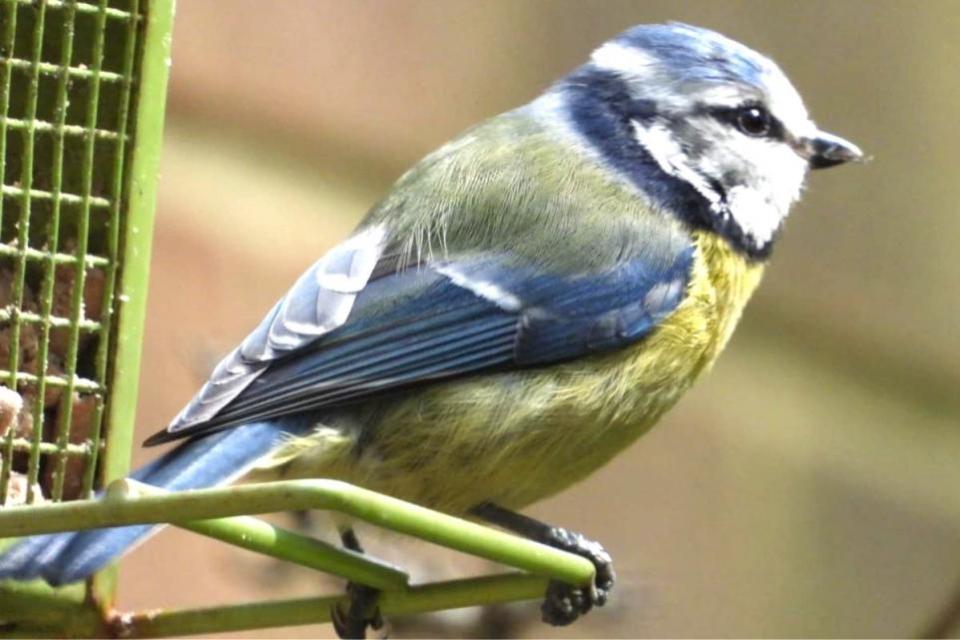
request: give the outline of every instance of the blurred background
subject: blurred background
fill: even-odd
[[[586,58],[593,47],[632,24],[676,19],[715,29],[773,56],[794,80],[821,125],[862,145],[874,162],[814,174],[756,298],[721,362],[654,431],[588,481],[530,510],[537,517],[582,531],[604,543],[616,559],[620,582],[611,605],[565,630],[540,626],[535,605],[416,621],[394,621],[394,635],[641,636],[895,636],[960,634],[948,621],[960,587],[960,287],[956,106],[960,103],[960,2],[731,2],[511,0],[470,1],[186,0],[179,2],[140,401],[140,436],[159,428],[188,400],[216,360],[239,341],[306,266],[345,235],[407,166],[472,123],[525,102]],[[342,585],[180,532],[168,531],[137,550],[122,568],[120,606],[130,608],[195,605],[336,591]],[[414,565],[421,580],[488,568],[465,563],[428,547],[375,538],[373,553]],[[276,636],[330,636],[330,626],[276,630]],[[156,454],[138,450],[137,463]]]

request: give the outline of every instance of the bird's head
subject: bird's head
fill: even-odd
[[[863,157],[856,145],[821,130],[813,123],[796,89],[772,60],[713,31],[675,23],[664,25],[644,25],[630,29],[594,51],[589,62],[559,82],[546,97],[555,106],[559,103],[566,119],[580,137],[614,169],[631,180],[658,203],[697,227],[709,228],[729,239],[736,247],[755,259],[766,257],[791,205],[798,200],[808,169],[829,167]]]

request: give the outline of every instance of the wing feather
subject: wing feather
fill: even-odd
[[[329,252],[303,274],[284,297],[275,305],[253,332],[217,365],[209,379],[195,396],[167,427],[168,434],[184,433],[213,419],[269,367],[273,361],[299,349],[344,324],[358,295],[366,285],[383,250],[386,233],[384,227],[372,227],[355,235]]]

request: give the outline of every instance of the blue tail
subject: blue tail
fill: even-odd
[[[292,421],[284,423],[254,423],[186,442],[132,474],[132,478],[151,485],[173,491],[203,488],[225,483],[237,477],[258,459],[275,447],[286,434],[301,432],[305,425]],[[0,579],[29,580],[39,578],[54,586],[82,580],[92,575],[156,529],[156,524],[124,527],[35,536],[19,541],[0,557]]]

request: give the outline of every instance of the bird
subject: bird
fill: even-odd
[[[541,608],[545,622],[566,625],[606,600],[615,580],[611,557],[597,541],[522,515],[519,510],[582,480],[650,429],[718,358],[757,285],[792,206],[800,197],[809,171],[864,159],[859,147],[814,125],[799,93],[773,60],[712,30],[673,22],[632,27],[594,50],[589,59],[530,102],[469,129],[413,166],[369,212],[352,235],[313,263],[246,338],[216,366],[206,383],[167,427],[146,440],[145,445],[181,442],[131,477],[175,492],[251,479],[335,478],[459,516],[480,520],[588,558],[596,567],[595,585],[587,589],[551,582]],[[0,579],[43,579],[54,585],[85,579],[156,529],[146,525],[29,537],[0,556]],[[377,592],[355,585],[350,606],[333,612],[338,634],[360,638],[377,621],[364,614]],[[343,528],[343,545],[362,550],[352,528]]]

